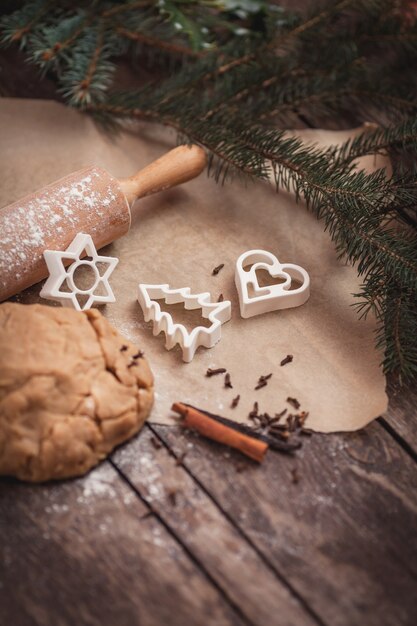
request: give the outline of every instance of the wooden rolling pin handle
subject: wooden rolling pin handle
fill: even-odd
[[[192,179],[200,174],[206,165],[206,156],[204,150],[196,145],[182,145],[170,151],[131,177],[119,180],[119,184],[130,206],[138,199],[162,190],[167,189]]]

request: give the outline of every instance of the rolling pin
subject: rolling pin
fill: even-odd
[[[0,210],[0,302],[45,278],[49,274],[43,256],[44,249],[64,251],[79,232],[91,234],[97,250],[127,233],[131,222],[131,208],[137,199],[188,181],[200,174],[206,164],[206,157],[202,148],[195,146],[178,146],[128,179],[116,179],[100,167],[88,167],[70,174],[47,186]]]

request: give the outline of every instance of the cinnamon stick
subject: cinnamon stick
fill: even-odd
[[[217,421],[193,407],[179,403],[172,404],[172,410],[180,414],[183,418],[183,425],[196,431],[210,439],[229,446],[238,450],[247,456],[258,462],[262,462],[269,447],[267,443],[261,440],[239,432],[221,422]]]

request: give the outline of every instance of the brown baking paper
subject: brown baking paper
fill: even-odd
[[[320,223],[288,194],[276,194],[272,187],[260,183],[244,185],[238,182],[221,186],[204,175],[176,189],[160,193],[137,203],[129,234],[103,249],[103,253],[119,257],[120,262],[112,276],[111,283],[117,300],[103,309],[104,315],[126,336],[146,351],[156,378],[156,401],[151,420],[160,423],[172,423],[170,408],[173,401],[187,402],[238,420],[244,420],[257,400],[261,412],[275,413],[287,406],[287,396],[296,397],[304,410],[309,411],[308,427],[326,432],[361,428],[386,409],[385,381],[380,368],[381,355],[374,348],[374,319],[360,320],[351,304],[355,301],[351,294],[359,291],[360,283],[354,269],[338,261],[330,238]],[[0,205],[4,206],[29,192],[86,165],[100,165],[116,176],[125,177],[148,164],[175,144],[175,134],[147,124],[113,138],[100,131],[88,117],[55,102],[2,99],[0,103],[1,167],[2,177]],[[214,300],[221,294],[232,302],[232,320],[223,326],[221,341],[211,350],[200,348],[189,365],[182,362],[180,349],[165,351],[163,335],[152,337],[152,323],[145,323],[137,299],[138,282],[149,283],[168,283],[173,287],[190,287],[193,292],[210,291]],[[241,252],[257,248],[271,251],[283,262],[299,263],[310,273],[312,297],[303,307],[266,314],[245,320],[240,317],[234,279],[235,263]],[[327,144],[340,141],[339,133],[330,132],[298,131],[309,140]],[[224,388],[223,376],[205,377],[207,367],[225,367],[230,372],[233,389]],[[186,314],[176,305],[176,321],[197,324],[200,320],[199,312]],[[39,302],[40,284],[18,296],[21,303]],[[266,388],[254,390],[259,377],[273,372]],[[293,362],[281,367],[280,362],[288,353],[294,356]],[[239,393],[241,397],[238,408],[230,409],[231,401]],[[212,275],[213,268],[223,262],[225,266],[216,277]],[[368,168],[378,165],[368,161]]]

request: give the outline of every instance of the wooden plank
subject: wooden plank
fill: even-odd
[[[417,385],[406,387],[402,387],[397,384],[390,378],[388,378],[387,387],[389,398],[389,406],[387,412],[382,416],[381,423],[393,436],[398,435],[400,444],[404,447],[413,458],[417,459]]]
[[[302,605],[283,582],[248,543],[183,468],[175,460],[165,447],[156,448],[151,445],[152,433],[147,429],[136,439],[113,454],[113,461],[149,504],[164,520],[204,567],[234,604],[238,606],[249,621],[260,626],[276,626],[278,615],[280,623],[290,626],[314,625],[318,623]]]
[[[260,467],[233,452],[192,434],[185,435],[179,428],[155,426],[158,433],[179,457],[186,451],[184,464],[218,505],[229,516],[256,547],[305,599],[323,621],[334,626],[348,626],[364,623],[368,626],[414,625],[417,608],[416,586],[417,568],[417,475],[415,463],[378,424],[374,423],[361,432],[335,435],[315,435],[306,441],[302,450],[294,459],[274,453],[268,453],[266,462]],[[301,475],[298,484],[293,482],[292,469]]]
[[[104,626],[148,626],[171,624],[179,626],[209,624],[239,625],[247,623],[242,621],[219,592],[154,516],[146,517],[148,509],[127,486],[109,463],[105,463],[82,479],[58,484],[34,486],[3,480],[0,484],[0,624],[51,626],[97,625]]]

